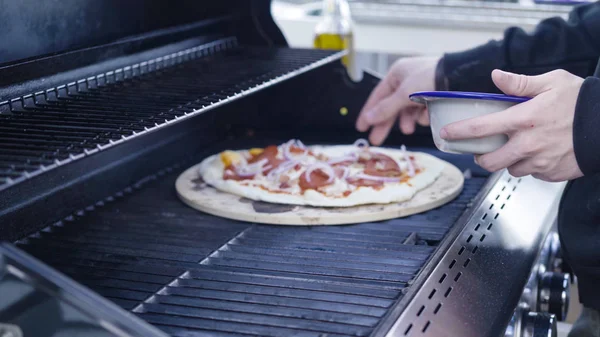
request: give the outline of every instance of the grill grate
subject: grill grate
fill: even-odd
[[[434,210],[402,219],[348,226],[320,227],[286,227],[255,225],[218,218],[198,212],[182,204],[171,191],[177,174],[166,172],[153,178],[144,186],[127,191],[18,243],[20,247],[78,281],[174,336],[233,336],[248,335],[271,336],[326,336],[369,335],[390,309],[399,299],[445,235],[483,185],[485,178],[466,179],[463,193],[453,202]]]
[[[330,51],[268,48],[253,48],[231,47],[225,51],[215,47],[204,53],[203,57],[132,77],[133,71],[100,76],[88,81],[50,90],[42,94],[12,102],[11,114],[0,114],[0,189],[12,182],[23,179],[29,174],[45,170],[67,161],[92,153],[123,139],[161,125],[260,85],[312,64],[332,55]]]

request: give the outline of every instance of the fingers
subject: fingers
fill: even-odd
[[[390,119],[394,119],[398,115],[401,110],[405,110],[409,104],[410,100],[409,101],[408,96],[403,94],[402,90],[398,90],[389,96],[380,101],[379,103],[369,110],[366,111],[365,114],[366,121],[371,125],[376,125],[384,122]],[[414,123],[414,117],[413,120]]]
[[[521,160],[525,157],[519,150],[519,143],[515,140],[511,139],[506,144],[496,151],[482,155],[475,156],[475,160],[478,165],[490,172],[495,172],[510,167]]]
[[[531,160],[524,160],[515,164],[508,168],[509,173],[513,176],[518,178],[526,176],[530,174],[531,174],[532,170],[531,165]]]
[[[550,89],[558,76],[562,76],[562,71],[555,71],[536,76],[528,76],[511,73],[498,70],[494,70],[492,73],[492,79],[496,86],[506,94],[510,95],[530,97],[534,97]]]
[[[422,111],[417,108],[409,108],[404,110],[399,113],[399,122],[401,131],[405,134],[410,134],[414,133],[415,129],[415,121],[422,115]],[[386,138],[389,134],[392,128],[395,121],[395,116],[393,116],[380,123],[375,125],[372,130],[370,136],[370,142],[374,145],[381,145]]]
[[[524,115],[519,114],[521,109],[516,109],[516,106],[506,110],[449,124],[440,130],[440,138],[448,140],[460,140],[465,139],[480,138],[498,134],[508,134],[518,129],[523,122],[522,119]]]
[[[418,116],[418,110],[414,108],[409,108],[404,110],[399,113],[399,126],[402,132],[403,133],[408,135],[414,133],[415,129],[415,123]]]
[[[361,110],[358,118],[356,124],[356,128],[361,132],[366,132],[371,125],[367,120],[366,113],[372,109],[379,102],[386,97],[390,95],[394,92],[394,88],[391,84],[391,77],[392,76],[388,75],[381,81],[371,93],[367,101]]]
[[[395,116],[391,116],[391,117],[378,124],[374,125],[369,138],[370,143],[374,145],[381,145],[386,138],[389,134],[394,124],[395,120]],[[411,108],[403,110],[399,113],[400,117],[400,125],[401,131],[405,134],[412,134],[415,129],[415,120],[419,118],[420,111],[416,108]]]
[[[429,119],[429,115],[427,109],[420,109],[418,113],[418,116],[417,123],[422,126],[429,126],[430,122]]]
[[[395,119],[390,119],[382,123],[374,126],[369,137],[370,143],[376,146],[380,146],[389,134],[395,122]]]

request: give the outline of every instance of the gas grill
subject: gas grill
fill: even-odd
[[[379,78],[367,72],[359,83],[349,79],[340,60],[342,52],[290,49],[271,18],[268,1],[179,2],[166,4],[150,1],[86,0],[41,3],[38,8],[25,8],[16,0],[4,7],[6,29],[0,46],[0,185],[0,264],[0,336],[314,336],[493,336],[548,331],[566,312],[564,297],[568,290],[556,235],[547,236],[555,220],[557,203],[563,186],[499,173],[491,175],[477,168],[469,156],[449,155],[435,150],[428,129],[419,129],[413,137],[392,133],[386,146],[407,145],[411,150],[428,152],[450,162],[465,172],[465,188],[455,200],[434,210],[400,219],[344,226],[318,227],[270,226],[224,219],[202,213],[183,204],[176,196],[173,183],[180,172],[213,153],[226,149],[257,147],[298,138],[309,144],[347,144],[362,136],[353,129],[358,112]]]

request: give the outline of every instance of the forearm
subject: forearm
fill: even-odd
[[[502,40],[498,41],[491,41],[484,45],[462,52],[445,54],[439,63],[436,85],[436,90],[499,92],[490,79],[490,74],[493,69],[499,69],[527,75],[535,75],[558,69],[563,69],[581,77],[586,77],[591,75],[600,55],[600,2],[575,8],[571,13],[568,21],[558,18],[552,18],[542,21],[530,35],[519,28],[511,28],[506,31]]]

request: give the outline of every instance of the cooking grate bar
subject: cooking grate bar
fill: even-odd
[[[209,299],[239,303],[266,305],[273,307],[286,307],[304,309],[312,309],[327,312],[343,313],[367,316],[376,317],[380,317],[385,314],[387,308],[360,305],[345,303],[339,303],[314,299],[297,298],[258,294],[252,294],[236,292],[213,290],[197,290],[190,296],[180,296],[176,294],[171,294],[167,295],[161,294],[155,296],[159,296],[171,298],[175,301],[181,302],[180,305],[187,306],[191,303],[202,302]]]
[[[192,301],[188,298],[182,297],[157,295],[152,299],[152,303],[168,305],[207,309],[229,311],[233,311],[243,313],[254,313],[263,315],[289,317],[299,319],[313,319],[320,320],[325,319],[329,322],[340,323],[344,323],[361,326],[371,326],[379,322],[377,317],[355,314],[332,312],[313,309],[308,309],[288,307],[280,307],[275,310],[272,306],[258,304],[254,304],[206,299]]]
[[[381,298],[386,299],[394,299],[398,297],[398,292],[394,290],[383,289],[370,287],[364,287],[360,285],[341,282],[328,281],[315,282],[312,280],[296,277],[281,277],[275,276],[257,275],[245,272],[225,272],[214,270],[205,269],[203,270],[190,270],[186,277],[197,280],[202,280],[228,282],[243,284],[258,285],[285,288],[292,288],[344,294],[351,294]]]
[[[366,336],[371,328],[352,324],[343,324],[322,320],[285,317],[280,316],[276,317],[271,315],[264,314],[244,313],[228,311],[226,317],[221,310],[214,310],[198,308],[177,306],[166,304],[144,304],[144,313],[165,314],[169,316],[179,316],[193,318],[205,319],[214,322],[222,321],[224,323],[229,323],[242,322],[246,325],[252,324],[282,328],[298,329],[304,331],[313,331],[323,333],[343,334],[351,328],[355,336]],[[319,313],[321,318],[327,314]]]
[[[267,326],[260,324],[251,324],[205,319],[172,315],[149,313],[142,313],[138,315],[143,319],[151,323],[173,327],[181,327],[186,329],[195,329],[207,331],[214,331],[234,333],[241,331],[245,334],[268,337],[292,336],[297,337],[323,337],[325,333],[316,331],[305,331],[289,328]],[[326,337],[340,337],[349,335],[328,333],[327,332]]]
[[[272,277],[281,277],[302,278],[322,282],[346,283],[346,284],[385,289],[394,289],[398,290],[405,287],[406,283],[395,281],[388,281],[345,277],[338,275],[330,275],[319,273],[313,273],[300,270],[302,269],[297,269],[294,271],[270,269],[254,269],[243,267],[226,266],[216,265],[211,265],[209,269],[212,270],[227,272],[243,272],[250,273]]]
[[[154,326],[162,330],[170,335],[174,337],[243,337],[254,336],[249,334],[239,333],[230,333],[220,332],[201,330],[195,330],[187,329],[158,324],[154,324]]]
[[[400,247],[396,244],[378,244],[377,242],[359,243],[354,243],[331,238],[323,243],[322,240],[309,238],[300,238],[296,239],[292,237],[286,237],[285,239],[279,240],[276,238],[269,239],[239,238],[235,243],[243,245],[262,247],[295,248],[316,247],[322,247],[323,250],[331,250],[346,249],[356,251],[364,250],[369,251],[369,253],[380,251],[388,253],[399,252],[403,252],[405,251],[404,247]],[[399,238],[401,242],[409,236],[405,235]]]
[[[341,294],[332,292],[308,290],[300,289],[257,285],[243,284],[227,281],[222,282],[188,279],[179,279],[174,287],[167,287],[164,293],[169,294],[192,294],[197,289],[206,289],[262,295],[267,295],[292,298],[320,300],[328,302],[353,304],[384,308],[388,307],[392,301],[388,299],[375,298],[371,296],[365,296],[349,294]]]
[[[66,264],[53,261],[53,264],[62,266],[61,268],[64,272],[77,278],[86,279],[110,279],[153,284],[163,285],[171,281],[175,275],[169,276],[157,275],[150,273],[143,273],[131,271],[130,270],[117,272],[114,270],[98,268],[85,267],[78,265]]]
[[[318,259],[312,260],[289,257],[285,258],[261,255],[235,255],[222,253],[217,256],[209,258],[208,263],[214,263],[215,265],[240,266],[244,264],[249,268],[266,269],[272,269],[274,266],[278,270],[285,270],[288,268],[300,268],[309,267],[320,274],[327,275],[340,275],[368,279],[386,279],[398,281],[406,281],[411,278],[405,275],[413,275],[421,268],[395,265],[394,268],[369,264],[354,263],[341,261],[337,262]],[[262,261],[259,263],[254,261]]]
[[[115,246],[99,244],[82,244],[72,243],[56,238],[52,240],[44,240],[44,247],[58,250],[57,251],[58,255],[62,249],[68,252],[69,247],[77,249],[82,252],[102,252],[108,254],[113,254],[153,259],[157,260],[170,261],[174,263],[181,262],[193,263],[201,260],[204,255],[211,252],[210,248],[200,247],[195,254],[191,255],[187,254],[162,252],[154,249],[152,250],[135,248],[131,248],[124,246]],[[33,247],[35,248],[39,240],[37,239],[30,239]]]
[[[327,258],[327,255],[319,254],[294,254],[292,257],[281,254],[272,254],[272,250],[265,254],[255,254],[247,252],[235,252],[227,250],[215,254],[214,258],[237,259],[250,259],[254,260],[259,258],[269,262],[282,263],[308,264],[313,264],[323,266],[343,267],[353,269],[378,271],[388,271],[393,270],[397,272],[405,272],[412,273],[413,268],[417,270],[422,265],[422,261],[412,260],[391,260],[389,264],[382,260],[370,257],[342,259]],[[397,266],[398,269],[392,269],[391,265]]]
[[[429,252],[424,252],[420,254],[414,254],[409,251],[400,253],[401,257],[382,257],[365,254],[363,250],[359,250],[355,255],[352,251],[347,251],[342,254],[340,252],[323,250],[319,251],[295,249],[276,249],[249,247],[229,244],[227,252],[237,252],[241,254],[245,254],[271,256],[292,256],[300,258],[319,259],[326,260],[355,262],[387,264],[389,266],[399,265],[404,266],[417,266],[421,265],[422,261],[429,256]]]
[[[368,233],[361,235],[357,233],[345,233],[335,236],[335,239],[332,239],[330,232],[321,233],[317,231],[303,232],[299,231],[294,233],[293,237],[288,240],[282,238],[283,242],[292,241],[300,241],[309,242],[315,240],[324,239],[336,245],[350,245],[358,247],[373,248],[371,242],[378,242],[380,248],[388,248],[388,244],[392,245],[390,249],[397,247],[398,238],[408,238],[413,232],[410,230],[390,232],[381,232],[389,234],[387,236],[379,235],[372,235]],[[244,238],[255,240],[265,241],[270,239],[274,236],[268,232],[260,232],[256,231]],[[437,240],[441,240],[447,229],[443,229],[434,234],[429,231],[420,232],[420,236],[425,235]]]

